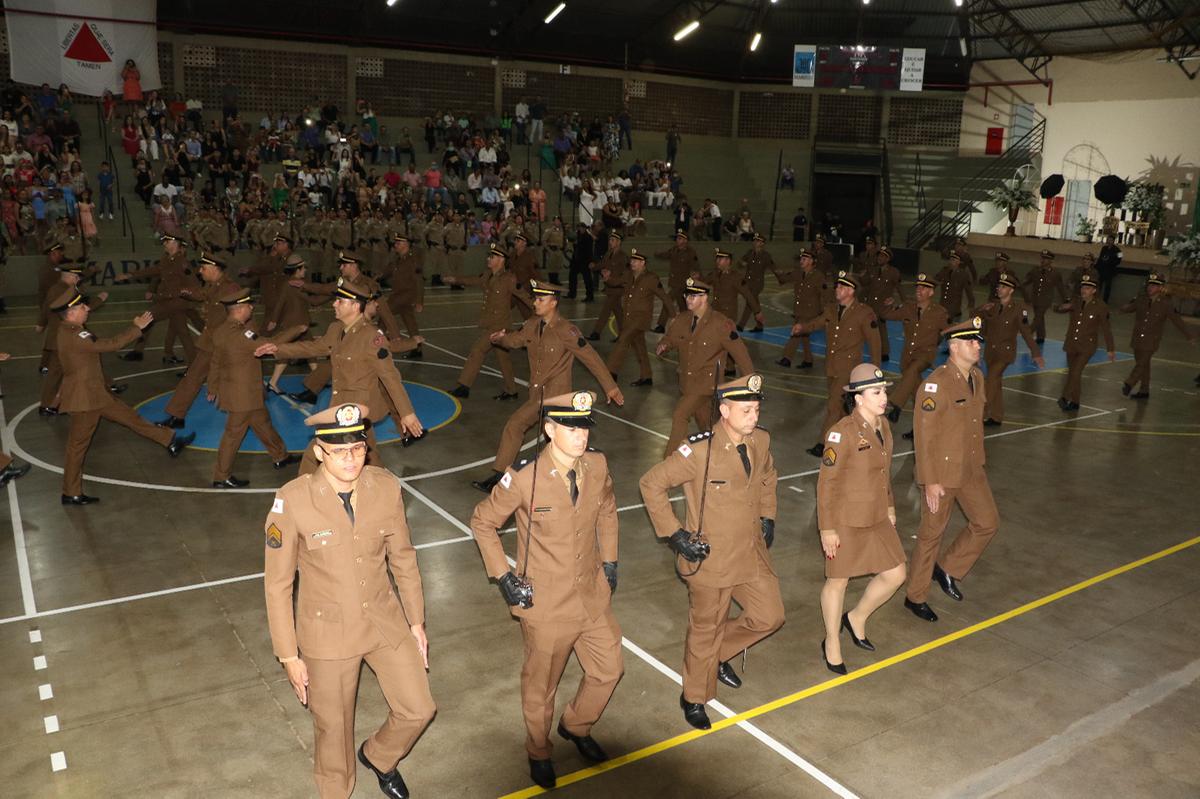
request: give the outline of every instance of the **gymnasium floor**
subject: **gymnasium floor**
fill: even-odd
[[[779,473],[779,527],[773,554],[789,616],[784,629],[749,652],[742,690],[721,688],[707,735],[685,725],[677,701],[687,602],[667,549],[654,540],[637,491],[637,478],[660,457],[676,390],[670,362],[655,362],[653,389],[628,388],[637,371],[631,358],[620,375],[627,406],[605,408],[592,437],[613,466],[621,524],[621,579],[614,605],[626,637],[626,674],[594,735],[615,757],[603,771],[587,767],[569,743],[555,749],[561,795],[584,797],[1057,797],[1200,796],[1200,517],[1195,508],[1200,399],[1198,351],[1168,329],[1149,401],[1126,400],[1118,389],[1130,363],[1092,365],[1085,374],[1082,410],[1066,416],[1055,405],[1065,376],[1056,369],[1006,378],[1008,422],[988,435],[989,474],[1002,517],[1001,532],[964,584],[964,603],[931,593],[939,623],[919,622],[896,597],[871,620],[875,654],[842,645],[851,674],[834,678],[819,659],[822,564],[815,528],[816,460],[803,451],[819,436],[825,377],[773,365],[780,348],[769,340],[749,343],[770,394],[761,423],[771,430]],[[0,337],[16,359],[3,365],[3,448],[36,467],[7,488],[0,536],[0,786],[12,797],[266,797],[311,795],[311,724],[271,654],[261,590],[262,522],[279,481],[265,454],[243,454],[235,472],[252,486],[218,495],[209,488],[214,453],[196,448],[173,461],[153,445],[110,425],[101,425],[86,465],[85,490],[104,499],[96,507],[64,509],[57,500],[67,420],[38,417],[33,303],[11,299]],[[486,475],[501,424],[517,404],[492,401],[501,383],[487,371],[460,409],[446,394],[473,339],[478,294],[433,291],[424,313],[426,361],[399,363],[406,381],[422,385],[419,408],[434,431],[415,447],[383,446],[385,463],[406,481],[408,518],[418,545],[428,610],[432,686],[440,714],[401,768],[415,797],[530,797],[519,700],[520,633],[483,568],[465,523],[480,495],[467,481]],[[163,332],[154,331],[145,363],[107,362],[109,373],[130,385],[123,398],[152,417],[177,378],[157,361]],[[894,479],[902,538],[909,545],[920,515],[907,443],[898,437]],[[143,303],[116,293],[90,324],[101,336],[117,332]],[[386,710],[372,674],[364,673],[358,712],[360,739],[381,721]],[[786,296],[769,294],[768,325],[783,327]],[[275,418],[299,435],[299,409],[279,403]],[[566,301],[565,313],[588,326],[596,306]],[[357,797],[379,796],[372,776],[359,768]],[[572,695],[579,670],[571,664],[559,695],[560,708]],[[219,418],[190,420],[212,444]],[[1128,343],[1129,316],[1115,321],[1118,347]],[[1049,335],[1060,336],[1066,317],[1053,316]],[[576,386],[596,388],[579,366]]]

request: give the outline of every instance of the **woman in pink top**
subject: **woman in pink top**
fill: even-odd
[[[133,59],[127,59],[121,73],[123,84],[123,100],[128,103],[140,103],[144,100],[142,89],[140,83],[140,73]]]
[[[98,231],[94,219],[94,206],[90,190],[86,189],[81,193],[81,198],[77,205],[79,217],[79,224],[83,237],[90,242],[94,243],[98,235]]]
[[[547,196],[540,182],[534,182],[533,187],[528,193],[528,199],[532,212],[541,223],[545,221],[546,204]]]

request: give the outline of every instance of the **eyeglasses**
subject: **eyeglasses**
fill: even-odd
[[[366,442],[361,442],[347,447],[336,449],[332,449],[322,446],[322,449],[326,455],[346,461],[350,461],[365,457],[368,448]]]

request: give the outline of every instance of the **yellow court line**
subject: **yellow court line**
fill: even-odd
[[[556,783],[559,787],[581,781],[638,761],[790,705],[911,659],[1025,614],[1127,572],[1200,544],[1200,535],[1170,547],[1089,578],[1048,595],[847,674],[823,682],[713,723],[710,730],[693,730],[650,745],[594,766],[559,777]],[[504,795],[499,799],[523,799],[545,793],[543,788],[533,786]]]

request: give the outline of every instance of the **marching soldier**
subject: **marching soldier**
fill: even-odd
[[[778,630],[784,622],[784,609],[777,577],[768,553],[775,536],[777,474],[770,451],[770,435],[757,426],[763,393],[761,374],[749,374],[716,387],[720,418],[712,430],[694,435],[640,478],[640,490],[657,537],[666,540],[677,556],[676,569],[688,586],[689,614],[680,704],[687,722],[698,729],[711,728],[703,705],[715,698],[717,680],[736,690],[742,682],[730,663],[733,657]],[[687,504],[686,524],[681,526],[668,496],[669,489],[683,486]],[[743,609],[736,619],[728,618],[732,600]]]
[[[1004,415],[1002,380],[1004,372],[1016,359],[1018,333],[1023,337],[1033,360],[1039,369],[1045,369],[1045,363],[1030,326],[1030,314],[1028,306],[1013,297],[1019,283],[1016,276],[1007,272],[1001,272],[995,288],[998,299],[982,307],[981,314],[983,320],[982,335],[986,341],[985,358],[987,373],[985,384],[986,391],[985,426],[1001,426]]]
[[[1061,303],[1068,302],[1068,294],[1061,275],[1053,266],[1054,253],[1048,250],[1041,250],[1039,264],[1028,272],[1023,282],[1024,292],[1034,312],[1033,324],[1036,342],[1039,346],[1044,343],[1046,334],[1045,323],[1045,313],[1055,305],[1056,296]]]
[[[595,265],[594,271],[601,274],[605,289],[605,300],[592,331],[587,340],[594,341],[599,340],[601,331],[607,326],[610,317],[614,317],[618,324],[622,316],[621,303],[628,267],[628,256],[621,248],[622,236],[614,230],[609,232],[608,249]]]
[[[916,481],[923,491],[922,513],[915,546],[910,557],[905,605],[917,617],[934,623],[938,617],[926,602],[931,578],[956,602],[964,598],[957,582],[966,576],[998,530],[998,514],[985,471],[985,455],[982,423],[985,399],[982,373],[977,366],[980,352],[982,320],[976,317],[948,328],[949,359],[925,380],[916,398],[920,410],[915,412]],[[956,501],[968,522],[948,549],[939,556],[941,541]]]
[[[345,209],[340,209],[335,217],[328,219],[327,224],[327,250],[330,262],[336,263],[336,259],[341,252],[351,249],[351,224]]]
[[[308,293],[295,284],[303,282],[307,276],[307,263],[299,254],[292,254],[284,265],[285,283],[279,300],[270,316],[265,317],[263,329],[268,333],[294,328],[298,331],[296,336],[280,339],[285,341],[298,340],[310,340],[311,307],[324,304],[326,297]],[[277,361],[267,385],[268,390],[275,394],[284,394],[277,383],[289,364],[295,362]],[[314,361],[307,361],[310,372],[316,371],[319,365]],[[319,390],[327,380],[325,376]]]
[[[293,240],[288,236],[281,233],[272,236],[270,240],[270,248],[252,267],[242,270],[242,275],[249,276],[251,285],[256,285],[260,288],[261,298],[265,313],[270,316],[273,312],[283,292],[283,287],[287,280],[284,270],[288,257],[292,254]]]
[[[375,674],[390,711],[384,723],[356,749],[358,760],[376,776],[382,793],[396,799],[410,796],[398,767],[437,712],[428,683],[428,651],[421,578],[405,512],[400,481],[385,469],[367,465],[369,409],[359,404],[339,404],[305,419],[316,431],[310,450],[321,466],[279,488],[265,522],[265,597],[272,648],[299,700],[312,713],[314,732],[314,777],[322,799],[344,799],[353,793],[356,775],[353,722],[361,668],[364,660]]]
[[[298,454],[289,454],[282,440],[272,424],[264,402],[261,364],[254,355],[254,351],[262,341],[249,325],[254,313],[253,300],[248,290],[235,285],[226,285],[219,301],[226,310],[228,318],[211,333],[212,353],[208,385],[208,399],[226,414],[225,427],[219,444],[212,486],[218,488],[241,488],[249,485],[249,481],[237,478],[232,472],[234,460],[247,431],[252,429],[271,457],[276,471],[301,461]],[[287,341],[307,330],[307,325],[281,329],[270,341]]]
[[[1146,292],[1120,308],[1121,313],[1135,313],[1135,318],[1130,342],[1135,358],[1135,366],[1122,385],[1122,394],[1138,399],[1149,398],[1152,358],[1160,345],[1165,324],[1169,319],[1191,343],[1197,341],[1197,335],[1190,331],[1172,305],[1164,290],[1166,277],[1160,273],[1152,271],[1147,277]],[[1130,393],[1140,384],[1141,388],[1138,392]]]
[[[63,373],[61,361],[58,356],[58,333],[61,323],[60,315],[52,311],[50,306],[57,297],[69,289],[77,287],[79,283],[90,271],[81,264],[63,261],[55,268],[60,280],[47,291],[48,297],[39,308],[39,316],[35,331],[44,332],[42,360],[46,365],[46,372],[43,379],[38,411],[40,416],[59,416],[59,395],[62,384]],[[108,292],[101,292],[96,299],[88,301],[89,311],[95,311],[107,300]]]
[[[593,268],[598,258],[597,251],[601,248],[600,237],[603,231],[601,221],[598,219],[590,226],[581,222],[577,227],[568,268],[568,291],[566,298],[575,299],[577,285],[581,279],[586,293],[582,302],[586,304],[594,301]]]
[[[177,338],[182,342],[187,362],[194,360],[195,350],[193,339],[187,328],[187,303],[182,296],[183,290],[196,288],[196,284],[183,251],[184,242],[174,235],[164,235],[161,240],[165,252],[156,265],[115,276],[115,282],[122,283],[141,278],[157,278],[157,287],[153,294],[150,310],[153,319],[167,321],[168,327],[164,340],[163,363],[169,365],[181,364],[185,361],[174,356],[174,345]],[[141,336],[137,340],[134,349],[119,356],[123,361],[140,361],[144,359],[145,337]]]
[[[476,285],[482,288],[484,301],[481,310],[478,325],[481,330],[458,377],[456,386],[450,393],[457,398],[468,398],[472,386],[487,353],[494,352],[504,381],[504,389],[495,399],[506,400],[518,398],[510,355],[504,347],[496,345],[491,338],[493,334],[506,332],[511,320],[510,303],[515,300],[532,307],[533,303],[526,291],[518,288],[514,274],[504,268],[508,253],[494,244],[489,252],[484,273],[476,277],[449,278],[446,282],[452,285]]]
[[[639,365],[639,378],[630,384],[637,387],[652,385],[653,381],[645,341],[645,336],[653,319],[655,296],[660,299],[664,309],[671,309],[673,304],[671,297],[662,287],[657,275],[646,270],[646,255],[635,248],[630,253],[628,281],[621,305],[623,313],[620,326],[621,332],[607,360],[608,371],[615,377],[619,372],[628,350],[632,349]]]
[[[894,439],[884,415],[889,405],[886,389],[890,385],[879,368],[870,364],[858,364],[851,373],[850,382],[844,387],[848,413],[828,431],[817,486],[818,521],[827,577],[820,596],[825,633],[821,651],[827,668],[838,675],[847,673],[840,645],[840,632],[845,629],[854,645],[871,652],[875,650],[865,631],[868,618],[893,595],[905,580],[905,555],[896,528],[896,512],[890,474]],[[845,591],[850,578],[874,574],[854,609],[843,613]]]
[[[669,261],[668,281],[669,291],[677,310],[681,312],[687,310],[684,291],[687,278],[699,272],[699,260],[696,251],[690,246],[687,233],[678,229],[675,234],[675,246],[655,254],[656,259]],[[665,326],[674,313],[664,306],[658,318],[654,332],[661,333],[665,332]]]
[[[988,292],[987,296],[989,301],[993,301],[998,297],[996,289],[1001,274],[1006,273],[1011,274],[1009,267],[1010,258],[1008,254],[999,250],[995,255],[994,265],[984,276],[979,279],[978,284],[987,287]],[[1021,290],[1022,296],[1024,293],[1018,285],[1018,290]]]
[[[739,295],[746,300],[747,311],[753,311],[758,330],[762,328],[764,317],[757,298],[741,274],[733,270],[731,253],[721,248],[715,248],[714,253],[715,269],[703,278],[711,285],[710,302],[712,309],[732,319],[738,318]]]
[[[426,255],[426,262],[422,266],[428,266],[430,273],[443,275],[443,283],[445,278],[446,254],[444,248],[444,220],[441,213],[434,213],[424,228],[424,243]]]
[[[532,252],[536,269],[535,277],[540,278],[544,263],[542,243],[542,225],[533,215],[523,221],[520,229],[526,239],[528,249]]]
[[[556,215],[553,219],[550,227],[545,230],[542,237],[545,254],[545,266],[550,283],[559,283],[559,271],[563,269],[565,264],[564,253],[566,242],[566,237],[561,217]]]
[[[958,255],[962,265],[969,273],[970,277],[970,284],[973,286],[977,281],[977,272],[974,264],[973,257],[968,249],[966,239],[962,237],[957,237],[953,246],[952,252]]]
[[[527,733],[526,744],[532,781],[547,790],[556,784],[550,736],[558,685],[573,650],[584,673],[574,697],[556,727],[561,738],[573,742],[584,759],[601,763],[609,757],[591,735],[623,672],[622,634],[610,604],[618,580],[618,520],[613,486],[605,456],[588,447],[593,393],[573,392],[546,398],[542,426],[549,442],[532,464],[526,460],[506,471],[487,499],[476,505],[470,524],[489,576],[496,580],[513,616],[520,621],[525,653],[521,674],[521,700]],[[498,532],[515,512],[517,527],[516,573],[511,570]]]
[[[946,308],[952,322],[957,321],[962,313],[964,300],[969,313],[974,313],[974,304],[973,286],[975,282],[974,273],[964,266],[959,251],[951,251],[947,265],[934,277],[941,287],[941,295],[938,303]]]
[[[534,253],[530,248],[528,239],[523,231],[518,230],[513,237],[513,243],[507,262],[508,269],[515,277],[517,290],[527,291],[531,280],[542,278]],[[514,298],[511,302],[511,307],[516,308],[523,319],[528,320],[532,315],[532,309],[526,304]]]
[[[793,323],[800,323],[821,314],[824,306],[827,290],[825,273],[815,268],[813,252],[803,248],[798,257],[798,264],[786,281],[779,272],[774,272],[781,285],[791,281],[793,287]],[[782,357],[775,362],[786,368],[792,367],[791,360],[802,342],[803,346],[802,359],[797,368],[808,369],[813,367],[813,355],[810,342],[811,333],[793,333],[789,338],[784,348]]]
[[[102,371],[101,354],[118,350],[138,337],[153,321],[152,312],[145,312],[136,317],[128,329],[111,338],[99,339],[85,328],[90,311],[86,297],[71,285],[51,301],[50,310],[60,315],[62,320],[58,332],[57,350],[63,369],[60,410],[71,415],[64,459],[62,505],[85,505],[99,502],[99,498],[83,494],[82,476],[83,464],[101,418],[117,423],[165,447],[171,457],[177,457],[195,438],[194,432],[181,436],[147,421],[110,393]]]
[[[688,421],[694,418],[700,431],[710,430],[712,422],[712,406],[719,370],[723,371],[731,357],[744,376],[754,369],[749,353],[732,320],[709,307],[710,286],[697,278],[687,278],[684,289],[687,312],[675,316],[655,351],[658,357],[673,349],[680,351],[677,370],[680,395],[673,413],[671,430],[664,457],[676,449],[687,435]]]
[[[891,264],[892,252],[889,246],[885,246],[877,250],[875,265],[867,273],[864,303],[869,305],[880,321],[879,329],[881,344],[881,362],[887,362],[890,358],[890,344],[884,313],[889,307],[887,301],[898,296],[901,303],[905,301],[904,293],[900,283],[900,272]]]
[[[831,251],[827,250],[825,246],[826,242],[825,237],[818,232],[813,238],[811,250],[816,266],[831,283],[836,279],[838,271],[834,265],[833,256]]]
[[[393,254],[388,272],[388,278],[391,288],[386,304],[390,314],[402,321],[409,336],[415,338],[420,335],[416,314],[423,312],[424,298],[424,284],[422,268],[416,255],[412,252],[409,240],[404,236],[398,236],[393,243]],[[422,349],[418,346],[406,353],[404,357],[419,359],[423,357]],[[447,228],[448,234],[456,229],[453,225]],[[453,276],[458,276],[457,270]],[[461,266],[461,257],[458,262]]]
[[[864,246],[862,250],[853,260],[851,264],[851,271],[861,276],[874,275],[878,266],[878,255],[879,249],[875,238],[867,236],[864,240]],[[871,278],[864,278],[864,284],[869,286]]]
[[[874,312],[856,300],[856,294],[860,287],[859,278],[844,271],[839,271],[835,286],[835,303],[827,304],[821,314],[805,322],[793,324],[792,336],[813,331],[824,324],[826,335],[826,373],[828,385],[827,409],[821,432],[822,439],[807,451],[815,457],[821,457],[824,450],[824,435],[844,414],[841,386],[849,383],[849,376],[854,367],[861,362],[864,342],[869,347],[871,363],[880,366],[880,343],[878,325]]]
[[[37,294],[39,307],[45,303],[52,289],[57,293],[55,285],[60,279],[60,273],[58,268],[65,260],[63,247],[61,243],[55,242],[46,247],[44,251],[46,258],[38,268],[38,285]],[[47,366],[44,358],[41,365],[43,369]]]
[[[468,246],[468,234],[466,225],[463,220],[461,214],[456,212],[451,216],[451,221],[444,226],[443,239],[447,273],[453,277],[462,277],[466,253]],[[410,255],[416,262],[416,254]],[[412,335],[416,335],[416,331],[410,331]],[[419,354],[411,357],[421,357]]]
[[[948,313],[943,307],[932,301],[936,286],[934,280],[921,272],[916,279],[915,301],[908,301],[896,308],[890,296],[884,303],[883,318],[903,322],[905,341],[900,363],[902,372],[900,380],[894,391],[890,392],[891,407],[886,416],[892,424],[898,421],[901,410],[913,396],[923,373],[934,365],[942,332],[948,325]]]
[[[506,351],[518,348],[526,348],[530,364],[529,397],[510,417],[503,429],[491,477],[481,481],[473,481],[473,485],[481,491],[490,492],[516,458],[525,432],[538,422],[541,405],[546,395],[556,396],[571,388],[573,363],[578,358],[599,382],[609,403],[624,404],[624,397],[599,355],[583,337],[578,328],[559,314],[558,307],[564,288],[534,279],[529,284],[537,321],[529,321],[517,332],[493,331],[489,337],[490,342]]]
[[[1068,278],[1068,283],[1069,295],[1072,299],[1080,297],[1080,288],[1083,276],[1091,271],[1094,271],[1095,259],[1095,255],[1090,252],[1085,252],[1082,257],[1080,263],[1073,269]]]
[[[1058,402],[1060,409],[1066,412],[1078,410],[1081,391],[1081,379],[1085,367],[1097,350],[1099,333],[1103,332],[1109,362],[1115,362],[1116,354],[1111,328],[1108,308],[1105,302],[1097,296],[1098,280],[1094,273],[1086,273],[1080,280],[1080,297],[1059,307],[1057,311],[1070,313],[1063,349],[1068,361],[1068,375]]]
[[[756,232],[753,236],[751,249],[740,258],[740,265],[745,275],[744,289],[753,297],[753,303],[748,299],[738,319],[738,330],[742,331],[750,318],[754,307],[758,307],[761,316],[760,296],[765,286],[765,274],[766,270],[775,271],[775,266],[770,253],[765,250],[765,238]],[[756,319],[756,325],[752,332],[763,332],[763,319]]]

